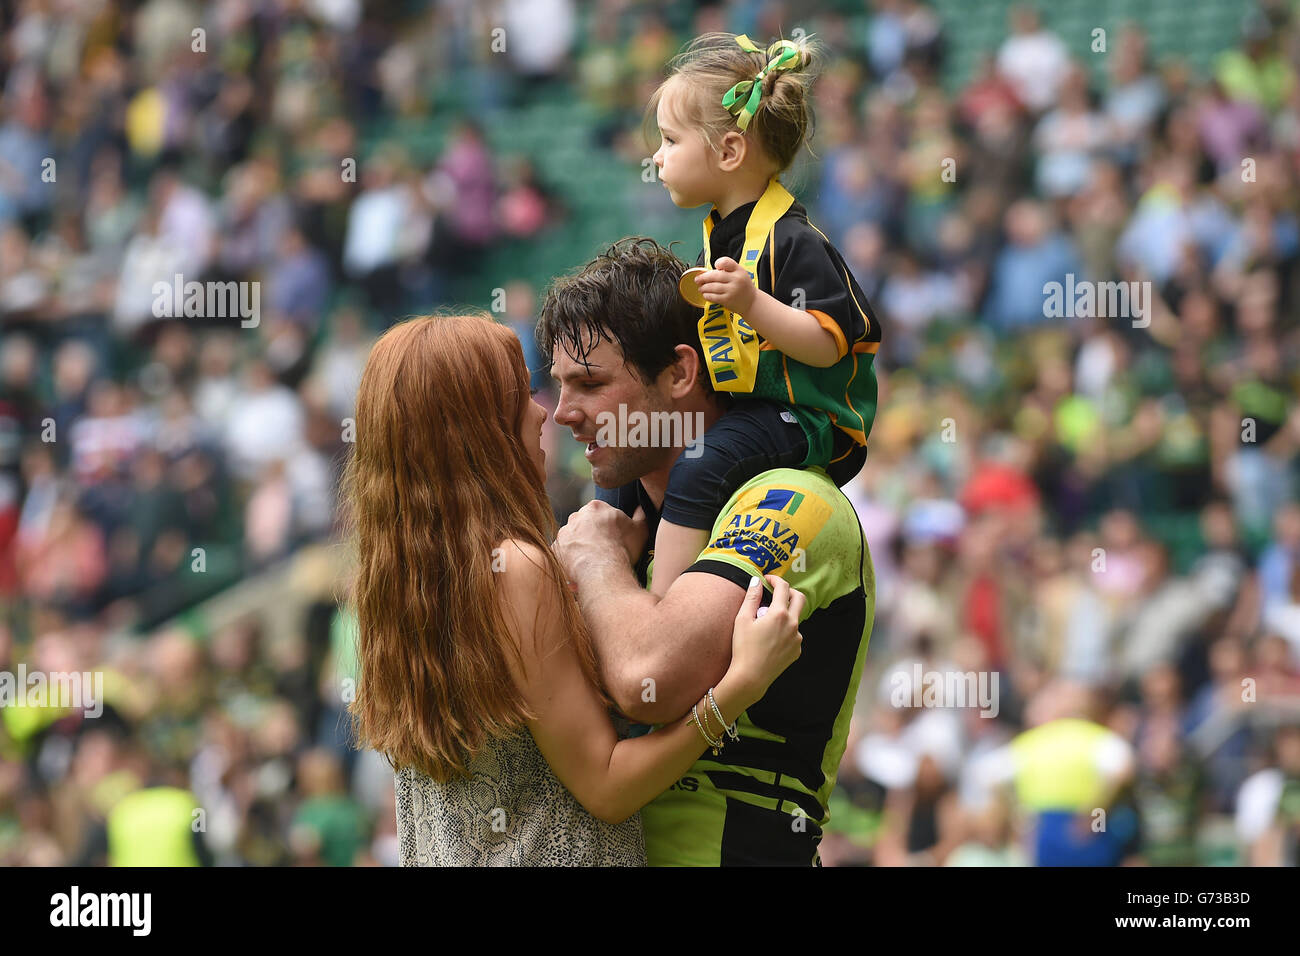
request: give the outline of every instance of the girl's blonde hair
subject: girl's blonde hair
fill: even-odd
[[[736,34],[710,32],[695,39],[669,63],[668,75],[651,96],[645,115],[646,128],[656,118],[658,106],[670,86],[683,95],[674,96],[673,105],[682,121],[699,130],[715,151],[726,132],[741,132],[736,117],[721,104],[725,95],[737,82],[752,80],[769,62],[769,54],[748,52],[738,44]],[[821,50],[809,37],[794,43],[801,53],[797,64],[790,69],[769,73],[762,82],[762,96],[746,131],[782,172],[788,169],[811,133],[813,124],[809,91],[814,78],[813,66]]]

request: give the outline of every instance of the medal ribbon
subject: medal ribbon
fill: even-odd
[[[708,303],[698,323],[699,336],[704,349],[707,366],[715,391],[748,393],[753,391],[759,359],[760,344],[757,333],[741,316],[716,303]],[[777,220],[781,218],[794,202],[794,197],[773,177],[752,211],[746,226],[745,237],[740,263],[757,287],[757,262]],[[705,217],[703,224],[703,241],[706,266],[714,267],[709,243],[713,222],[711,215]]]

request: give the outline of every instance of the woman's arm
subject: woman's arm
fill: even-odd
[[[556,776],[587,810],[604,822],[620,823],[660,794],[690,768],[707,747],[689,713],[645,736],[619,741],[602,701],[583,673],[573,641],[558,628],[555,604],[559,597],[541,559],[529,545],[518,544],[527,560],[510,560],[501,593],[523,654],[524,671],[514,676],[537,718],[528,724],[535,741]],[[796,631],[804,596],[773,576],[773,601],[765,616],[755,618],[764,588],[752,584],[736,620],[732,665],[714,689],[714,698],[728,726],[763,696],[771,682],[798,657],[802,638]],[[697,703],[697,711],[714,738],[722,733],[706,695]]]

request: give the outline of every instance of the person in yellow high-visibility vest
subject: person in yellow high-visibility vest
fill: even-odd
[[[1042,690],[1030,721],[1037,724],[983,759],[977,773],[984,786],[1012,784],[1020,807],[1034,816],[1034,865],[1100,866],[1118,864],[1132,828],[1130,819],[1112,806],[1116,796],[1133,775],[1136,765],[1132,746],[1116,733],[1090,718],[1095,705],[1086,687],[1060,682]]]
[[[195,811],[199,804],[191,791],[171,786],[157,786],[139,789],[121,798],[109,812],[107,818],[108,864],[117,867],[145,866],[190,867],[202,865]]]

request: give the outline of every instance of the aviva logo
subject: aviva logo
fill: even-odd
[[[758,509],[782,512],[791,516],[795,515],[805,498],[805,494],[793,490],[781,489],[771,489],[757,506]]]

